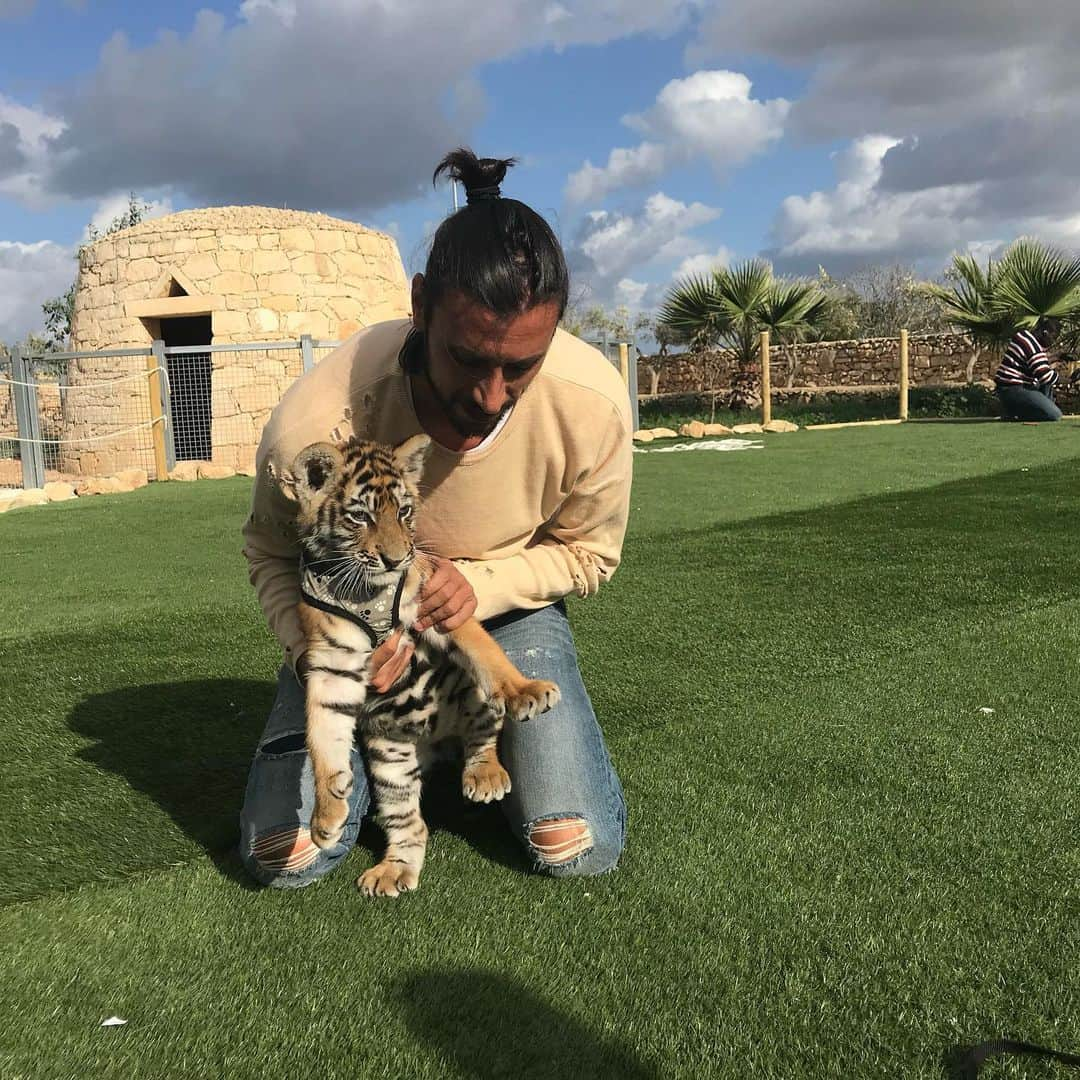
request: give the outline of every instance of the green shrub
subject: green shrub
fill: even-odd
[[[897,418],[899,406],[897,390],[889,390],[854,393],[823,389],[806,400],[801,397],[773,402],[773,418],[789,420],[803,426],[821,423],[838,423]],[[999,414],[995,396],[990,389],[981,385],[937,386],[912,388],[909,395],[909,416],[914,418],[992,417]],[[711,394],[702,393],[672,396],[639,403],[640,423],[642,427],[671,427],[677,430],[680,425],[694,419],[708,421],[711,414]],[[760,410],[739,411],[717,407],[714,422],[730,425],[760,420]]]

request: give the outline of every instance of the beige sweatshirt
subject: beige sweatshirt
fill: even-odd
[[[474,451],[454,452],[435,442],[423,476],[424,502],[417,520],[417,541],[422,548],[453,560],[477,594],[477,618],[485,619],[515,608],[539,608],[569,594],[591,595],[617,568],[629,510],[632,452],[629,398],[620,376],[599,351],[559,329],[536,377],[516,403],[501,430]],[[407,319],[374,324],[351,337],[289,388],[265,425],[258,453],[252,511],[243,528],[249,574],[261,607],[291,667],[306,647],[295,609],[300,598],[299,551],[293,519],[295,506],[279,482],[300,450],[314,442],[360,438],[394,444],[422,431],[398,357],[410,325]]]

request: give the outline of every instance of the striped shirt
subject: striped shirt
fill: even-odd
[[[1049,363],[1047,354],[1039,341],[1031,331],[1022,330],[1015,334],[1005,349],[1002,361],[995,375],[995,383],[999,386],[1016,386],[1032,388],[1043,388],[1055,385],[1059,375]]]

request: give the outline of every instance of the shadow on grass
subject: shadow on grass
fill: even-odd
[[[977,1080],[984,1063],[990,1062],[999,1057],[1012,1057],[1033,1058],[1065,1064],[1074,1068],[1080,1064],[1080,1057],[1018,1040],[1006,1039],[995,1039],[976,1044],[961,1044],[948,1048],[940,1058],[944,1080]],[[1059,1070],[1053,1070],[1055,1076]]]
[[[246,887],[256,887],[243,868],[236,851],[239,818],[252,757],[274,700],[274,683],[250,680],[209,680],[136,686],[94,695],[82,700],[69,715],[70,728],[95,742],[78,753],[81,758],[123,778],[132,788],[149,796],[194,841],[208,853],[223,874]],[[459,773],[439,769],[425,785],[423,814],[432,831],[442,830],[460,836],[484,857],[527,872],[529,866],[495,807],[474,808],[461,797]],[[359,831],[358,846],[368,849],[373,861],[381,856],[385,844],[383,834],[368,815]]]
[[[438,968],[415,971],[396,986],[394,996],[415,1039],[451,1059],[462,1075],[483,1080],[512,1077],[533,1080],[577,1080],[588,1077],[617,1077],[621,1080],[659,1080],[660,1074],[621,1043],[595,1035],[576,1020],[562,1013],[512,979],[488,971]]]
[[[273,683],[250,680],[207,680],[128,687],[86,697],[70,712],[69,725],[77,733],[94,740],[94,744],[79,751],[80,757],[107,771],[121,776],[134,789],[145,794],[170,815],[177,825],[212,857],[223,874],[246,886],[250,882],[235,852],[239,815],[251,757],[274,698]]]

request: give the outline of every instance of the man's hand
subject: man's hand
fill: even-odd
[[[450,560],[432,555],[433,572],[423,585],[421,591],[421,602],[413,628],[418,632],[433,626],[439,631],[444,633],[458,628],[476,611],[477,605],[475,594],[465,578]]]
[[[397,629],[380,645],[374,651],[370,659],[371,688],[378,693],[387,693],[405,672],[416,648],[411,641],[399,649],[402,633],[402,629]]]

